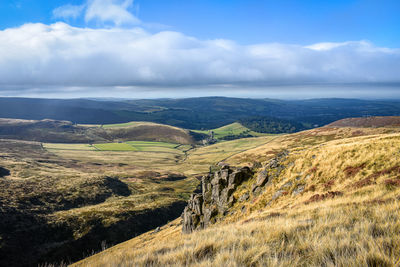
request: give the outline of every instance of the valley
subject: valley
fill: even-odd
[[[296,264],[328,265],[337,262],[365,263],[371,255],[370,245],[355,248],[345,241],[344,246],[365,258],[350,259],[347,249],[341,254],[328,257],[324,249],[314,247],[329,224],[324,225],[325,218],[332,217],[341,232],[349,219],[339,214],[353,214],[354,222],[362,228],[351,228],[355,235],[371,228],[397,227],[397,217],[389,222],[370,217],[377,226],[370,226],[364,218],[356,218],[359,210],[353,209],[366,201],[373,201],[362,211],[375,216],[377,205],[383,208],[383,216],[388,216],[399,199],[396,149],[399,137],[398,117],[367,117],[341,120],[322,127],[290,134],[270,134],[253,132],[238,122],[211,130],[189,130],[148,122],[134,122],[106,125],[77,125],[64,121],[30,121],[6,119],[0,120],[0,156],[1,160],[0,197],[2,219],[0,223],[0,265],[15,266],[31,266],[37,264],[68,264],[86,258],[76,266],[143,265],[220,265],[228,261],[233,265],[285,265],[295,259]],[[182,221],[179,217],[193,192],[201,192],[202,176],[223,170],[227,164],[232,168],[249,167],[252,175],[230,191],[232,202],[225,211],[213,217],[212,224],[204,230],[199,229],[189,234],[181,234]],[[391,263],[397,254],[390,254],[383,247],[372,261]],[[281,153],[285,153],[278,171],[268,169]],[[390,241],[390,236],[378,242],[373,235],[367,244],[377,241],[380,247]],[[336,231],[325,236],[328,243],[340,237]],[[300,238],[310,243],[303,252]],[[272,235],[268,229],[273,229],[283,235]],[[282,254],[264,254],[283,249]],[[249,252],[242,244],[256,248]],[[21,248],[25,251],[25,257],[19,257]],[[260,179],[271,179],[266,185]],[[389,249],[398,249],[394,243]]]
[[[118,135],[118,142],[78,143],[80,136],[87,136],[86,130],[77,138],[76,131],[60,130],[59,125],[71,125],[66,122],[46,121],[46,125],[37,126],[38,122],[14,121],[9,120],[2,124],[3,132],[13,133],[15,138],[25,139],[30,137],[23,134],[32,129],[44,131],[40,136],[45,142],[5,139],[0,139],[0,155],[4,176],[0,178],[0,198],[2,218],[0,222],[0,234],[2,242],[0,248],[0,265],[15,266],[30,266],[34,263],[68,263],[88,256],[109,246],[119,243],[177,218],[182,211],[190,194],[198,188],[200,176],[208,172],[211,166],[238,153],[265,144],[277,136],[273,135],[257,138],[247,138],[221,142],[208,146],[185,143],[191,138],[181,139],[158,130],[169,126],[151,124],[147,140],[169,140],[169,142],[161,141],[128,141],[137,128],[149,123],[133,123],[121,125],[84,125],[79,127],[90,129],[90,133],[105,129],[112,129],[114,136]],[[75,143],[52,143],[54,136],[49,136],[52,130],[59,136],[64,135]],[[23,130],[11,131],[16,124],[23,124],[33,127]],[[178,128],[172,132],[180,134],[189,132]],[[22,248],[25,252],[25,257],[19,257]],[[151,132],[158,132],[159,136],[151,137]],[[183,143],[171,143],[178,139]]]

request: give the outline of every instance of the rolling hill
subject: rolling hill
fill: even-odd
[[[60,121],[47,119],[38,121],[34,120],[8,119],[0,119],[0,138],[9,139],[15,139],[31,141],[61,143],[97,143],[106,142],[133,141],[137,140],[142,141],[158,141],[182,144],[194,144],[196,141],[189,131],[180,128],[167,125],[145,122],[137,122],[120,125],[76,125],[69,121]]]
[[[188,208],[193,208],[192,219],[184,222],[198,229],[190,234],[182,234],[182,218],[178,219],[154,231],[139,236],[79,262],[72,266],[290,266],[397,266],[400,256],[400,217],[398,211],[400,203],[400,164],[398,154],[400,143],[400,127],[393,127],[393,119],[380,127],[354,126],[359,124],[347,123],[343,126],[329,126],[277,137],[265,144],[234,155],[223,161],[237,167],[250,166],[252,175],[244,176],[239,180],[232,175],[240,170],[233,167],[223,167],[214,174],[203,179],[203,186],[213,191],[212,195],[207,195],[204,188],[201,195],[193,196]],[[211,224],[207,227],[199,223],[211,208],[206,200],[210,198],[223,208],[223,213],[211,213]],[[229,186],[234,185],[234,190],[226,191],[223,172],[229,174]],[[229,205],[219,202],[225,191],[229,193]],[[372,121],[382,121],[379,117]],[[219,185],[219,191],[214,190]]]
[[[121,100],[106,100],[70,99],[66,100],[56,99],[10,98],[0,98],[0,117],[33,120],[49,119],[69,121],[80,124],[103,124],[126,123],[132,121],[146,121],[165,124],[188,129],[205,130],[216,128],[248,118],[257,116],[283,119],[300,123],[309,128],[325,125],[340,119],[352,117],[375,116],[387,116],[400,115],[400,100],[368,100],[346,99],[319,99],[290,101],[267,99],[259,99],[216,97],[202,97],[201,98],[169,99]]]

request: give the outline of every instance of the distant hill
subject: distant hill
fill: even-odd
[[[167,125],[145,122],[137,122],[125,125],[106,125],[102,127],[94,125],[87,126],[83,125],[76,125],[69,121],[49,120],[51,119],[39,120],[0,119],[0,138],[7,139],[13,139],[44,142],[63,143],[93,143],[119,141],[132,141],[136,140],[145,141],[160,141],[183,144],[192,144],[196,141],[189,131],[179,128]]]
[[[171,99],[119,100],[107,100],[103,101],[83,99],[70,99],[66,100],[58,99],[5,98],[0,98],[0,117],[9,118],[35,120],[49,119],[70,121],[74,123],[93,124],[107,124],[124,123],[132,121],[145,121],[171,125],[187,129],[206,130],[217,128],[245,119],[258,116],[283,119],[301,123],[308,128],[325,125],[344,118],[370,116],[400,116],[400,100],[384,101],[348,99],[321,99],[286,101],[281,100],[217,97],[202,97],[200,98]]]

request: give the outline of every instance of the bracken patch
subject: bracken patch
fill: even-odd
[[[331,180],[327,182],[323,184],[323,185],[326,191],[327,190],[332,189],[330,188],[334,185],[335,181],[333,180]]]
[[[359,173],[366,165],[364,162],[363,164],[362,164],[358,166],[349,166],[344,169],[345,174],[347,178],[352,177],[353,177]]]
[[[384,182],[384,184],[388,186],[392,186],[399,187],[400,185],[400,179],[386,179]]]
[[[338,191],[330,191],[324,194],[316,194],[311,197],[310,198],[310,199],[305,202],[305,204],[309,204],[309,203],[321,201],[330,198],[335,198],[337,196],[342,196],[343,194],[342,192]]]
[[[375,183],[370,177],[366,177],[368,178],[365,178],[359,181],[354,183],[352,186],[352,187],[358,189],[372,184],[376,184]]]

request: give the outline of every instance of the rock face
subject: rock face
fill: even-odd
[[[253,174],[249,167],[234,169],[224,164],[221,169],[213,174],[208,174],[202,178],[202,194],[192,194],[187,206],[186,206],[182,215],[183,223],[183,227],[182,231],[185,233],[190,233],[195,230],[205,228],[216,221],[216,217],[226,215],[228,209],[234,204],[236,200],[233,196],[233,194],[237,187],[244,181],[252,177]]]

